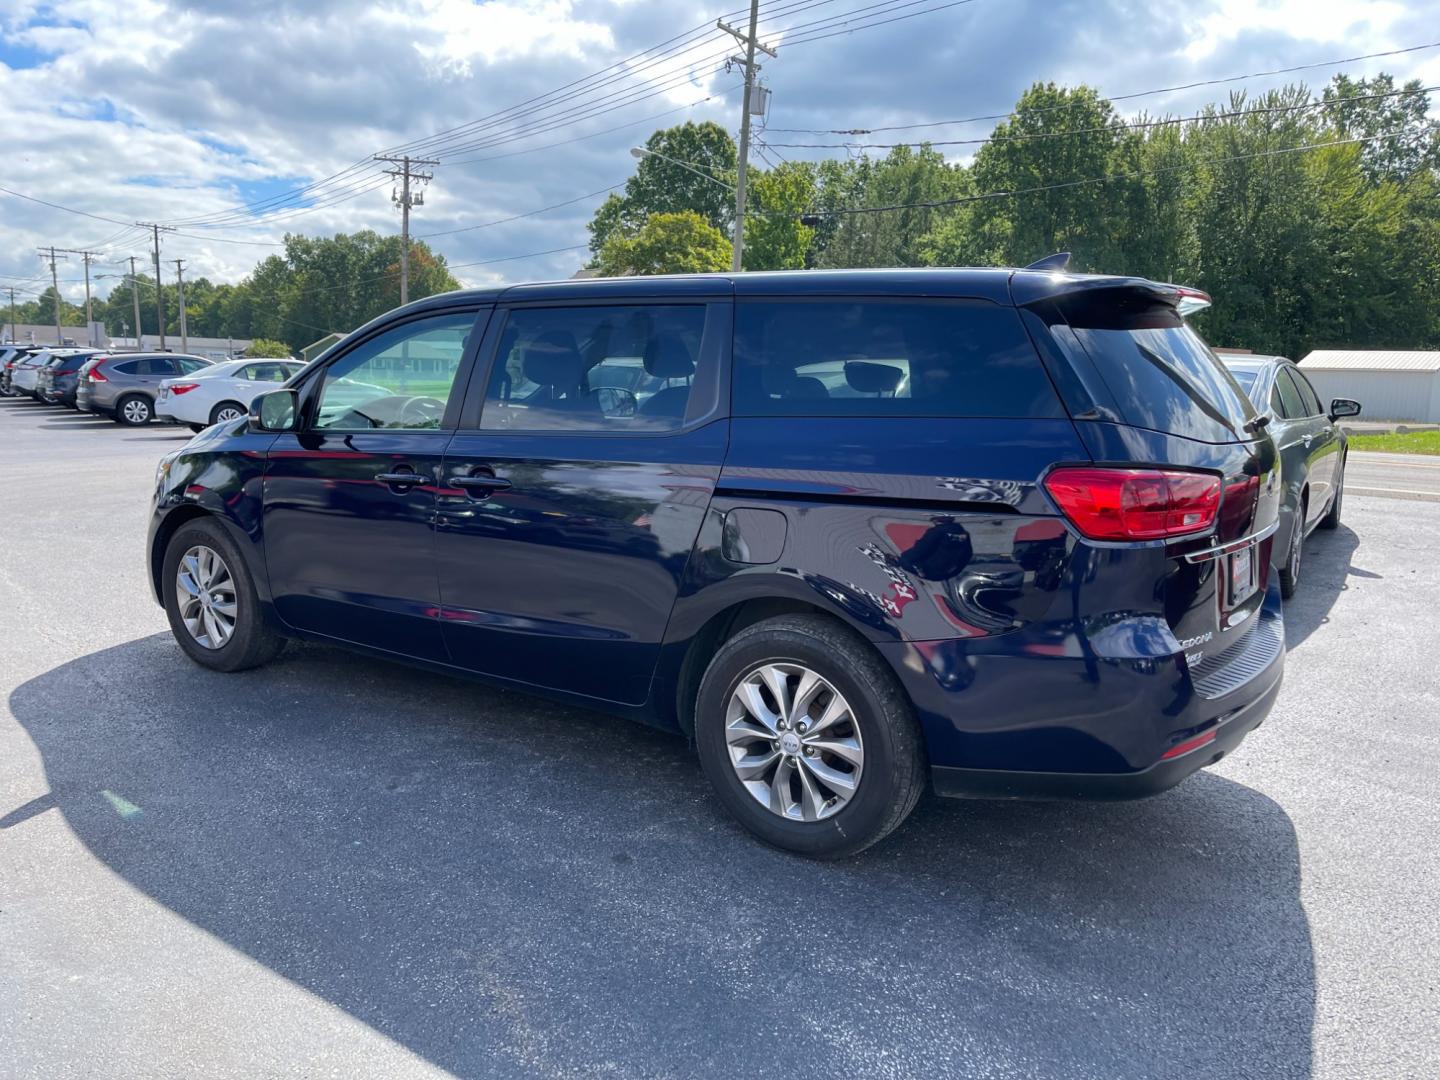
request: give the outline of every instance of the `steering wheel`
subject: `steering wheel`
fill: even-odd
[[[406,399],[401,405],[398,411],[399,424],[403,427],[419,427],[431,423],[438,424],[443,416],[445,403],[432,397],[417,396]]]

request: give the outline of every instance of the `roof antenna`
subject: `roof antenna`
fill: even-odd
[[[1026,270],[1047,271],[1064,271],[1068,268],[1071,258],[1071,253],[1067,251],[1055,253],[1025,267]]]

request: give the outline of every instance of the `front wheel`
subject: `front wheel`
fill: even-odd
[[[922,737],[911,706],[890,670],[867,643],[836,622],[820,616],[784,616],[753,624],[725,643],[715,655],[702,680],[696,704],[695,734],[702,766],[722,803],[753,834],[775,846],[813,857],[834,858],[856,854],[896,829],[913,810],[926,782]]]
[[[1300,578],[1305,532],[1305,522],[1308,509],[1307,504],[1302,501],[1297,511],[1290,548],[1285,563],[1279,570],[1279,579],[1282,597],[1288,600],[1295,594]]]
[[[265,625],[254,584],[242,555],[217,521],[200,518],[181,527],[167,545],[162,571],[164,605],[174,637],[191,660],[215,670],[231,672],[259,666],[279,655],[285,640]]]

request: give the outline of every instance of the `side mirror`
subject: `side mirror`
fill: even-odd
[[[1361,404],[1355,400],[1342,398],[1335,398],[1330,404],[1329,414],[1332,421],[1343,418],[1356,416],[1361,413]]]
[[[253,399],[249,413],[249,425],[252,431],[267,432],[286,432],[296,430],[299,420],[299,400],[297,391],[290,389],[279,389],[262,394]]]

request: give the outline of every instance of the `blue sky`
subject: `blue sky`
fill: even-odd
[[[717,70],[728,41],[716,31],[698,32],[688,53],[657,65],[617,68],[604,114],[579,117],[580,99],[502,126],[483,118],[567,84],[734,10],[723,4],[652,0],[381,0],[194,0],[188,3],[0,0],[0,111],[6,188],[96,215],[98,220],[0,195],[0,283],[40,288],[36,245],[102,247],[114,261],[145,250],[133,220],[182,222],[165,241],[165,258],[184,257],[192,274],[237,281],[289,231],[398,230],[388,182],[361,163],[377,151],[472,123],[468,138],[450,137],[413,229],[418,234],[458,229],[574,199],[625,179],[634,167],[627,150],[656,127],[694,117],[738,127],[737,77]],[[762,74],[774,94],[764,139],[770,143],[845,141],[780,130],[870,127],[1006,111],[1032,81],[1088,82],[1109,93],[1123,93],[1440,41],[1440,0],[1191,0],[1180,6],[1148,0],[978,0],[868,29],[852,15],[848,32],[822,39],[805,25],[838,18],[875,0],[771,0],[762,5],[762,33],[781,46]],[[545,214],[433,239],[453,264],[473,263],[583,244],[598,195]],[[584,251],[563,252],[458,269],[466,284],[566,276],[583,262]],[[1317,87],[1336,69],[1364,75],[1381,69],[1440,85],[1440,48],[1307,73]],[[1136,102],[1151,112],[1187,112],[1224,91],[1181,92]],[[988,124],[925,128],[935,138],[981,138]],[[1288,80],[1273,77],[1244,84],[1258,91]],[[828,153],[786,149],[787,157]],[[945,2],[922,0],[909,13]]]

